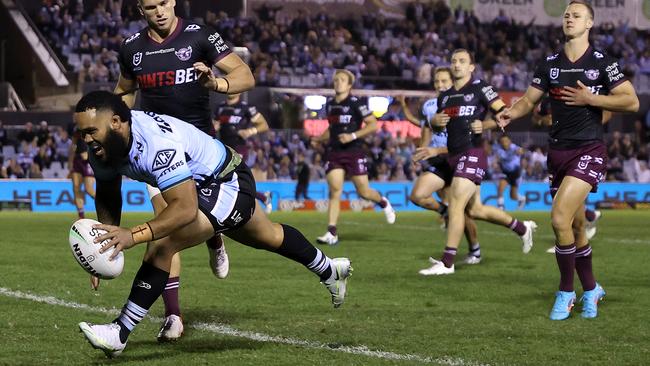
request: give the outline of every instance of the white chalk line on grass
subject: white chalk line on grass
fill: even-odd
[[[349,346],[334,344],[329,344],[280,336],[267,335],[263,333],[239,330],[223,324],[198,322],[187,325],[191,328],[201,331],[251,340],[258,342],[283,344],[293,346],[297,346],[312,349],[318,349],[370,357],[387,360],[404,361],[410,361],[451,366],[490,366],[487,364],[479,363],[458,358],[446,357],[433,358],[414,354],[402,354],[388,351],[374,350],[362,345],[358,346]],[[32,294],[0,287],[0,295],[13,298],[69,308],[110,315],[117,315],[120,311],[114,308],[97,307],[85,304],[67,301],[50,296],[44,296]],[[147,316],[150,321],[158,323],[162,321],[162,318]]]

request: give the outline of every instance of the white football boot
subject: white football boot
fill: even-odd
[[[208,246],[209,256],[209,262],[212,272],[216,277],[220,279],[224,279],[228,276],[229,270],[229,260],[228,255],[225,248],[225,242],[221,247],[215,249]]]
[[[331,298],[334,308],[340,307],[344,302],[347,290],[347,279],[350,277],[353,270],[350,260],[347,258],[335,258],[331,260],[332,262],[332,276],[328,280],[320,282],[324,284],[331,294]]]
[[[546,253],[554,254],[555,252],[555,246],[554,246],[550,247],[550,248],[546,250]]]
[[[533,234],[537,228],[537,224],[533,221],[524,221],[523,223],[526,228],[526,232],[520,237],[522,241],[522,250],[524,254],[528,254],[531,250],[533,246]]]
[[[178,340],[183,334],[184,328],[182,318],[176,315],[172,314],[165,318],[157,336],[158,342],[169,342]]]
[[[419,274],[424,276],[443,275],[453,274],[455,271],[455,266],[453,265],[449,268],[445,266],[443,262],[430,257],[429,260],[432,266],[428,268],[420,270]]]
[[[597,230],[597,226],[596,224],[602,215],[601,211],[597,210],[593,212],[595,212],[595,217],[594,221],[586,221],[586,228],[585,226],[586,236],[589,241],[590,240],[596,235]]]
[[[383,209],[387,223],[390,224],[394,224],[396,220],[396,214],[390,202],[385,197],[381,197],[386,201],[387,205]]]
[[[338,235],[333,235],[331,232],[327,231],[324,235],[317,238],[317,242],[321,244],[334,245],[338,244]]]
[[[463,263],[469,265],[479,264],[480,263],[482,258],[469,254],[463,259]]]
[[[81,331],[93,348],[102,350],[108,358],[112,358],[121,354],[127,344],[121,342],[119,336],[121,328],[119,324],[111,323],[100,325],[94,325],[90,323],[82,322],[78,324]]]

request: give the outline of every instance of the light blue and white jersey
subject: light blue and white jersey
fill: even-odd
[[[170,116],[134,110],[131,114],[131,130],[132,140],[127,159],[116,170],[106,166],[91,157],[91,163],[98,179],[110,179],[120,174],[135,180],[141,181],[165,191],[191,178],[200,183],[209,177],[219,173],[224,165],[227,154],[225,145],[190,124]]]
[[[521,162],[521,158],[518,152],[520,147],[513,143],[511,143],[509,149],[505,150],[501,145],[497,144],[496,149],[496,153],[499,159],[499,163],[503,172],[512,172],[520,168]]]
[[[437,98],[433,98],[428,100],[423,104],[421,112],[422,117],[421,124],[421,128],[431,128],[430,122],[437,112],[438,109],[437,104]],[[432,134],[430,144],[429,142],[429,147],[434,147],[438,148],[447,146],[447,139],[448,135],[446,129],[444,129],[441,131],[432,130]]]

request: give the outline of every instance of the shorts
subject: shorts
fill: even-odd
[[[256,205],[256,183],[249,168],[242,161],[234,170],[222,178],[209,178],[197,186],[197,190],[199,210],[207,216],[213,226],[215,233],[219,233],[240,228],[250,220],[254,213]]]
[[[448,156],[448,160],[450,167],[454,170],[453,177],[459,177],[468,179],[477,185],[480,185],[487,171],[487,158],[484,149],[480,147],[469,148],[466,152]]]
[[[426,160],[426,168],[422,170],[424,174],[426,172],[434,174],[439,177],[445,182],[445,186],[450,186],[454,175],[454,172],[448,162],[446,158],[442,160],[433,158]]]
[[[80,174],[84,177],[93,177],[94,173],[90,164],[88,160],[85,160],[78,156],[75,156],[73,161],[72,172]]]
[[[347,176],[360,176],[368,174],[368,168],[367,159],[364,152],[360,151],[353,151],[349,152],[328,152],[327,159],[325,165],[326,174],[332,170],[337,169],[344,169]]]
[[[515,187],[519,186],[521,181],[521,168],[518,168],[512,171],[503,171],[503,175],[499,178],[507,181],[508,185]]]
[[[572,176],[584,181],[592,186],[591,192],[596,192],[598,187],[598,183],[604,180],[607,168],[608,159],[606,145],[602,142],[598,141],[578,148],[565,150],[549,148],[547,164],[550,178],[550,184],[551,195],[554,196],[566,176]]]

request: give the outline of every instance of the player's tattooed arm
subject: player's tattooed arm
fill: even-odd
[[[121,176],[118,176],[111,180],[105,180],[97,179],[96,184],[96,191],[95,204],[98,220],[99,221],[104,224],[119,226],[121,219],[122,198],[121,195]]]

